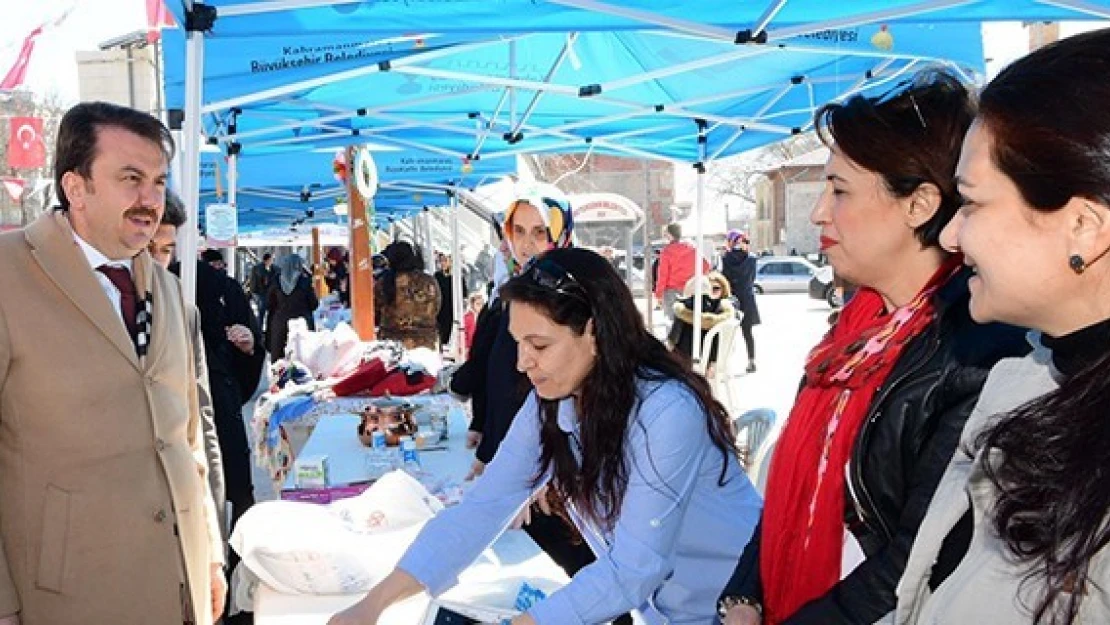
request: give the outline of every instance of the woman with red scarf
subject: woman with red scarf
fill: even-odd
[[[830,148],[825,190],[810,218],[821,230],[821,246],[839,275],[861,287],[827,335],[808,355],[802,386],[772,458],[762,520],[718,604],[725,625],[869,624],[884,621],[895,606],[895,589],[925,511],[992,365],[999,359],[1027,351],[1021,331],[1007,326],[979,326],[968,317],[968,281],[973,272],[939,245],[939,234],[960,206],[954,176],[962,139],[975,113],[969,90],[950,74],[928,70],[879,98],[856,97],[820,108],[815,119],[821,140]],[[970,527],[955,542],[969,539]]]

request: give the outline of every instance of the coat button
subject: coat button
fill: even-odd
[[[167,517],[167,512],[163,509],[159,509],[153,514],[153,518],[156,523],[163,523]]]
[[[163,440],[159,438],[156,441],[155,447],[158,452],[162,452],[166,449],[167,445]]]

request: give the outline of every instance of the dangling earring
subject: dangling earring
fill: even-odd
[[[1087,265],[1081,256],[1077,254],[1074,254],[1069,257],[1069,267],[1077,274],[1081,274],[1086,270]]]

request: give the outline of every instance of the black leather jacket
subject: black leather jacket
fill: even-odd
[[[823,624],[872,624],[895,608],[895,589],[930,500],[954,452],[965,423],[977,399],[991,367],[1002,358],[1022,355],[1030,350],[1021,329],[999,324],[980,325],[971,320],[968,309],[970,270],[965,268],[936,293],[937,319],[907,345],[887,380],[880,387],[859,433],[848,468],[849,476],[846,492],[845,521],[863,549],[867,559],[823,596],[813,600],[785,621],[784,625]],[[758,566],[761,526],[755,532],[722,596],[746,596],[762,600],[762,588]]]

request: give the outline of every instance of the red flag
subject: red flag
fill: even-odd
[[[9,177],[0,177],[0,182],[14,202],[18,202],[22,198],[25,188],[26,182],[23,178]]]
[[[163,0],[146,0],[146,8],[148,29],[147,36],[147,41],[152,44],[156,42],[160,39],[160,32],[163,27],[173,27],[176,25],[171,12],[167,9]]]
[[[10,120],[8,154],[8,162],[10,167],[17,169],[35,169],[41,167],[45,164],[45,147],[42,134],[43,120],[36,117],[12,117]]]
[[[9,70],[0,83],[0,90],[11,90],[17,88],[23,83],[30,60],[31,55],[34,49],[36,39],[43,32],[43,26],[39,26],[28,34],[24,41],[20,52],[14,64]]]

